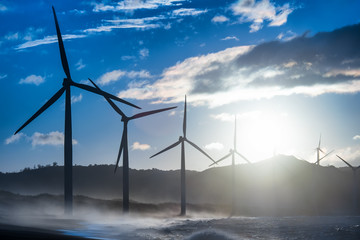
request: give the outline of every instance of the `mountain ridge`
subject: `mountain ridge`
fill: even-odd
[[[348,168],[336,168],[332,166],[318,166],[291,156],[281,155],[251,164],[244,164],[236,165],[236,190],[237,200],[236,205],[240,214],[249,215],[294,215],[351,213],[352,189],[352,174]],[[152,204],[158,204],[171,202],[176,203],[180,201],[180,170],[140,169],[142,170],[130,169],[130,200]],[[231,166],[209,168],[201,172],[195,171],[187,171],[187,199],[190,204],[202,204],[231,205]],[[63,166],[50,166],[37,169],[29,169],[16,173],[0,173],[0,190],[26,195],[35,195],[45,193],[58,195],[63,193]],[[88,167],[82,166],[74,166],[73,170],[74,188],[74,195],[82,195],[94,198],[107,200],[114,199],[121,199],[122,191],[122,171],[121,167],[114,175],[114,165],[93,165]]]

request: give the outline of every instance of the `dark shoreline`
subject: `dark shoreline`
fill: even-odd
[[[65,235],[59,231],[39,228],[13,225],[0,223],[0,239],[4,240],[7,239],[21,240],[32,239],[44,239],[65,240],[69,240],[71,239],[75,240],[96,239],[94,238],[87,238],[76,236]]]

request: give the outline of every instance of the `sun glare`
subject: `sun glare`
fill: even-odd
[[[251,161],[259,161],[273,156],[280,153],[283,154],[291,154],[292,152],[289,140],[293,133],[291,128],[290,128],[287,114],[276,114],[258,112],[249,117],[239,119],[238,124],[239,128],[237,132],[238,138],[238,146],[239,152],[243,153]]]

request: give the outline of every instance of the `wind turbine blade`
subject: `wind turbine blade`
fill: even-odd
[[[322,152],[323,154],[327,154],[320,148],[317,149]]]
[[[152,158],[170,149],[175,147],[181,143],[183,141],[181,140],[180,140],[175,143],[171,145],[157,153],[151,156],[150,158]]]
[[[342,158],[340,156],[336,155],[336,156],[346,164],[352,169],[354,170],[355,168],[350,164]]]
[[[221,158],[210,165],[208,166],[210,167],[216,164],[217,164],[225,159],[230,156],[231,156],[232,152],[230,152],[230,153]]]
[[[123,117],[127,117],[126,116],[120,109],[111,99],[106,96],[104,96],[104,97],[114,110],[118,113]],[[88,79],[98,90],[102,91],[89,77]]]
[[[130,120],[139,118],[154,114],[165,111],[176,108],[177,107],[168,107],[170,108],[166,108],[155,110],[149,111],[136,114],[129,118]]]
[[[123,103],[136,108],[141,109],[141,108],[131,103],[124,100],[113,95],[108,93],[101,90],[99,90],[93,87],[83,84],[72,82],[72,85],[85,90],[101,95]]]
[[[14,133],[14,135],[18,133],[20,131],[43,112],[55,102],[57,101],[64,92],[66,88],[67,87],[62,87],[59,91],[54,94],[41,108],[30,118]]]
[[[323,159],[332,153],[334,150],[331,151],[321,158],[320,157],[319,161]]]
[[[53,13],[55,22],[57,35],[59,47],[61,59],[61,64],[62,62],[63,69],[68,79],[71,79],[69,67],[67,59],[63,42],[59,26],[57,18],[54,7],[52,6]]]
[[[185,101],[184,108],[184,112],[183,127],[183,136],[186,137],[186,119],[187,121],[186,116],[187,118],[186,114],[187,110],[186,95],[185,96]]]
[[[319,141],[318,148],[320,148],[321,142],[321,135],[320,133]]]
[[[235,150],[236,155],[237,154],[242,158],[249,163],[251,163],[248,159],[241,154]]]
[[[215,162],[208,154],[195,144],[189,140],[187,139],[184,140],[186,141],[195,148],[206,156],[212,161],[215,163]]]
[[[121,154],[123,150],[124,145],[125,131],[123,131],[122,136],[122,137],[119,150],[117,159],[115,167],[114,172],[115,173],[118,167],[119,162],[121,155]]]

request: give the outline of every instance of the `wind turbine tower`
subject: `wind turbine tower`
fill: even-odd
[[[317,154],[317,161],[315,163],[316,165],[320,165],[320,161],[322,160],[334,151],[335,150],[330,151],[329,153],[325,153],[320,147],[321,143],[321,135],[320,135],[318,147],[316,148]],[[320,152],[324,154],[324,156],[320,157]]]
[[[207,157],[212,161],[215,162],[210,156],[194,143],[189,140],[186,135],[186,116],[187,112],[186,105],[186,94],[185,96],[184,112],[183,127],[183,136],[180,136],[178,141],[157,153],[151,156],[150,158],[152,158],[162,153],[175,147],[180,144],[181,144],[181,168],[180,172],[181,176],[181,210],[180,215],[182,216],[186,215],[186,184],[185,163],[185,142],[189,143],[192,146],[203,154]]]
[[[356,214],[358,213],[358,194],[357,177],[357,170],[360,169],[360,166],[356,167],[353,166],[342,158],[340,156],[336,155],[337,157],[350,167],[353,172],[353,213]]]
[[[72,214],[73,187],[72,178],[72,138],[71,103],[71,96],[70,87],[73,86],[104,96],[137,108],[139,107],[108,93],[87,85],[77,83],[72,80],[70,73],[69,67],[61,34],[55,11],[54,7],[52,7],[55,23],[59,47],[61,59],[62,66],[66,76],[63,80],[62,86],[59,91],[54,94],[35,114],[31,117],[16,131],[14,135],[20,131],[37,117],[49,107],[57,101],[62,95],[65,91],[65,122],[64,145],[64,192],[65,214]]]
[[[176,107],[165,108],[156,110],[139,113],[134,115],[130,117],[126,116],[114,103],[109,97],[105,96],[105,98],[115,111],[121,116],[121,120],[123,123],[124,127],[120,146],[116,164],[115,167],[115,173],[118,166],[122,151],[123,153],[123,212],[128,214],[129,210],[129,165],[128,144],[128,121],[132,120],[150,115],[161,112],[169,110],[176,108]],[[96,88],[99,90],[101,89],[90,79],[89,79]]]
[[[246,161],[246,162],[251,163],[248,159],[238,152],[236,146],[237,146],[236,141],[236,115],[235,118],[234,137],[234,145],[233,149],[230,149],[229,153],[215,162],[210,165],[211,166],[212,166],[224,160],[230,156],[232,157],[232,210],[231,215],[234,215],[236,212],[236,184],[235,163],[235,154],[239,155],[240,157]]]

